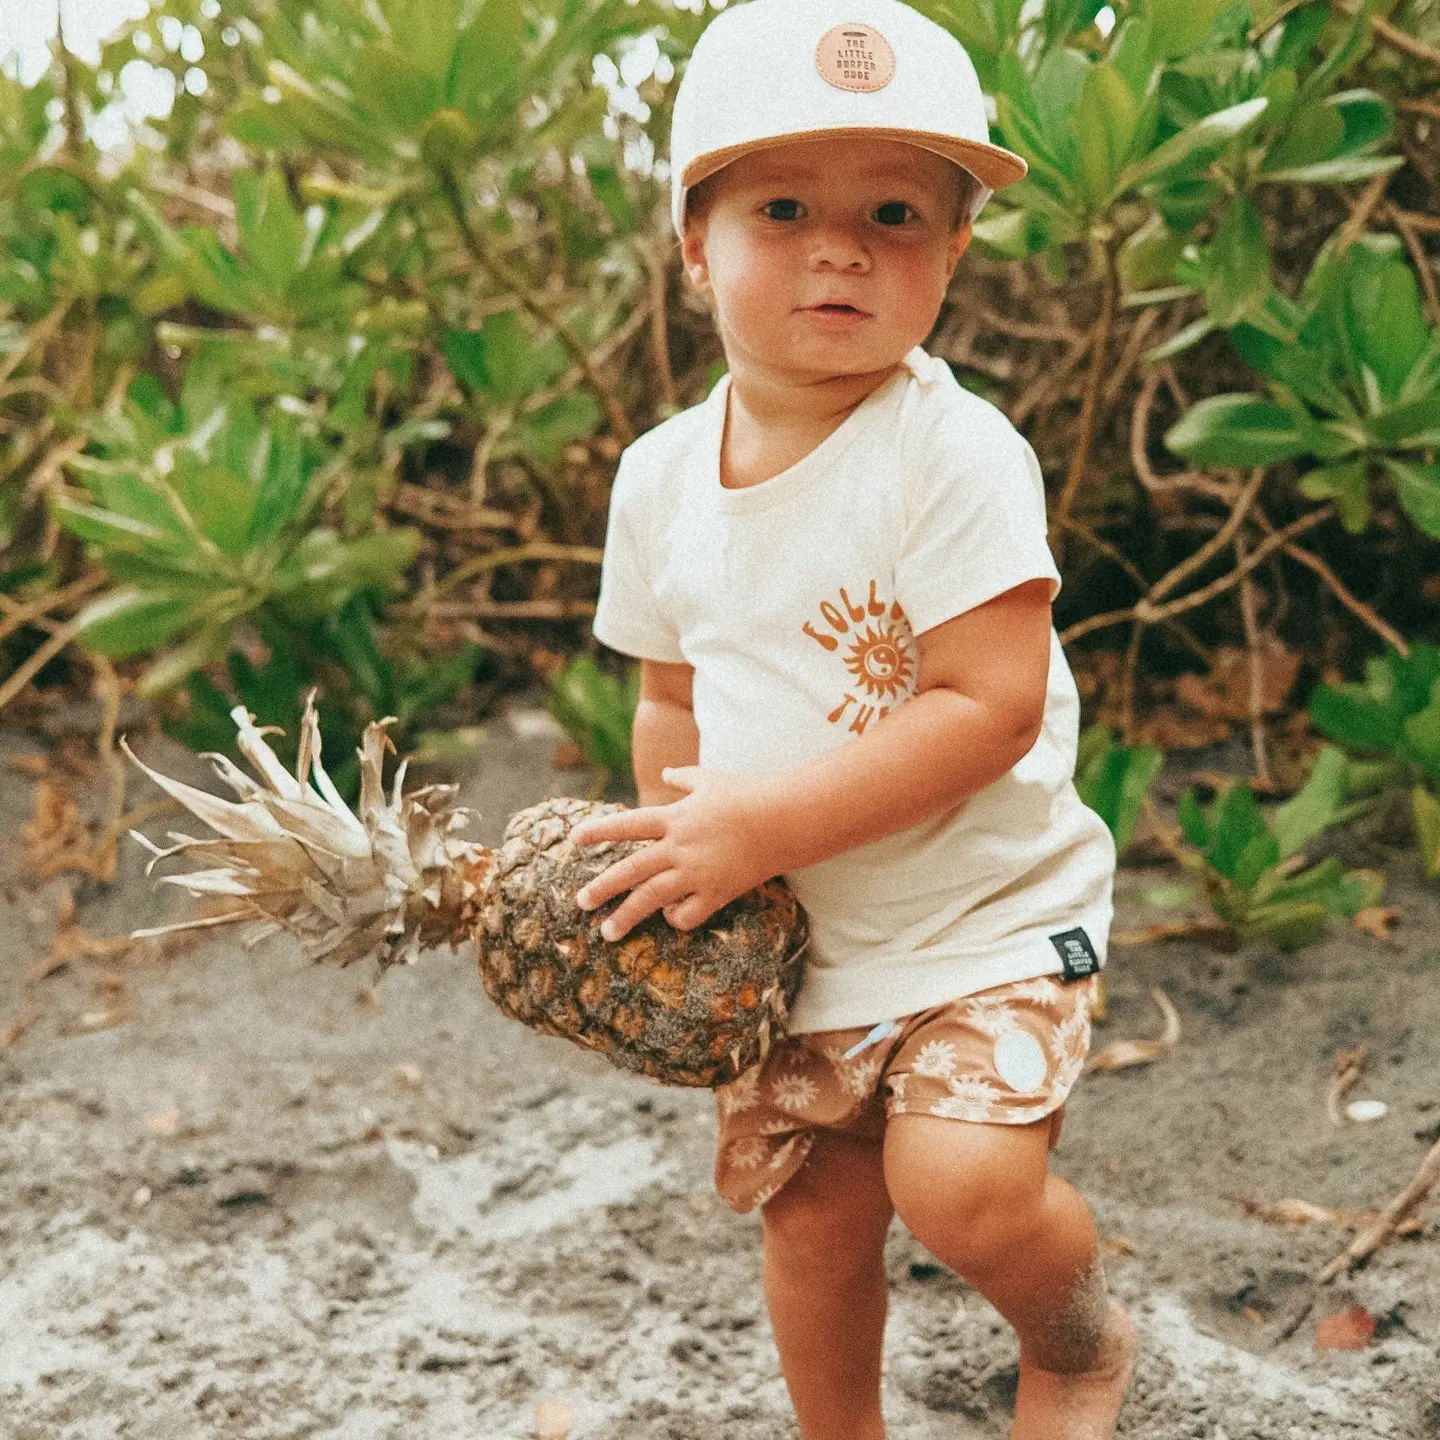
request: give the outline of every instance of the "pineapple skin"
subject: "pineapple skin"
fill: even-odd
[[[575,892],[611,864],[639,847],[639,842],[617,842],[580,849],[569,838],[572,828],[589,817],[614,813],[624,806],[556,797],[513,815],[481,885],[475,928],[481,985],[502,1012],[538,1031],[567,1039],[599,1052],[620,1068],[671,1085],[712,1088],[727,1083],[763,1059],[773,1038],[779,1037],[800,985],[808,924],[803,910],[782,879],[771,880],[726,905],[693,931],[677,931],[657,912],[616,943],[604,940],[598,928],[619,899],[588,913],[575,904]]]

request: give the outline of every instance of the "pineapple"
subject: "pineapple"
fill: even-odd
[[[147,875],[162,861],[183,854],[201,867],[161,878],[197,896],[225,897],[230,903],[222,914],[136,933],[143,935],[253,921],[250,944],[284,929],[296,936],[311,959],[345,965],[375,954],[381,966],[413,962],[422,946],[477,941],[481,984],[502,1012],[539,1031],[573,1040],[623,1068],[669,1084],[712,1087],[728,1082],[763,1058],[798,990],[808,926],[802,909],[782,880],[772,880],[727,905],[694,931],[678,932],[657,913],[616,943],[604,940],[598,927],[619,901],[585,913],[573,901],[580,887],[640,842],[609,843],[578,849],[568,835],[583,819],[623,808],[560,797],[516,813],[494,852],[460,838],[471,813],[452,805],[454,786],[432,786],[403,794],[405,763],[400,765],[388,800],[381,782],[388,720],[367,726],[360,752],[362,778],[358,814],[340,796],[321,764],[319,727],[312,703],[306,703],[294,776],[282,765],[243,706],[233,710],[240,750],[265,783],[257,783],[221,754],[208,757],[239,803],[227,801],[157,773],[126,752],[153,781],[217,833],[204,840],[173,832],[169,849],[131,832],[152,853]]]

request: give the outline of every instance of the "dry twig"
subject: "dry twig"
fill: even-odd
[[[1123,1040],[1112,1042],[1091,1058],[1086,1067],[1088,1072],[1109,1071],[1152,1063],[1160,1058],[1177,1044],[1181,1033],[1181,1029],[1178,1013],[1164,991],[1156,987],[1149,992],[1163,1019],[1163,1031],[1155,1040]]]
[[[1368,18],[1372,29],[1378,37],[1393,48],[1432,66],[1440,67],[1440,50],[1403,31],[1379,15],[1371,14]]]
[[[1317,1284],[1322,1286],[1331,1282],[1342,1273],[1352,1271],[1367,1260],[1394,1236],[1402,1225],[1424,1202],[1440,1180],[1440,1140],[1429,1151],[1411,1180],[1389,1203],[1370,1226],[1357,1235],[1348,1247],[1324,1266],[1317,1277]]]
[[[1364,1045],[1352,1049],[1336,1051],[1335,1065],[1326,1094],[1326,1110],[1331,1123],[1338,1127],[1344,1127],[1349,1123],[1340,1108],[1345,1097],[1359,1081],[1363,1073],[1366,1056]]]
[[[1062,553],[1065,526],[1085,476],[1093,438],[1111,326],[1116,302],[1118,283],[1113,254],[1108,245],[1104,252],[1104,271],[1100,313],[1094,327],[1090,361],[1072,456],[1062,486],[1050,532],[1051,547],[1058,555]]]

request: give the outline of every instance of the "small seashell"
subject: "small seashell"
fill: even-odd
[[[1385,1117],[1388,1112],[1388,1105],[1382,1101],[1361,1099],[1348,1103],[1345,1113],[1352,1122],[1361,1123],[1376,1121]]]

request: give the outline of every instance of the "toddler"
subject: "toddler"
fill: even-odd
[[[758,0],[726,10],[703,32],[677,96],[671,147],[673,214],[688,280],[710,300],[729,370],[705,401],[660,425],[626,450],[615,482],[595,635],[643,664],[633,752],[641,808],[577,828],[576,841],[648,840],[580,892],[586,908],[626,895],[604,928],[613,940],[656,910],[686,929],[768,877],[783,873],[810,915],[812,939],[789,1033],[759,1065],[718,1091],[717,1189],[737,1212],[762,1207],[766,1299],[803,1440],[883,1440],[880,1367],[887,1296],[882,1247],[893,1215],[1005,1315],[1021,1340],[1016,1440],[1100,1440],[1111,1435],[1136,1351],[1133,1325],[1104,1289],[1094,1225],[1080,1195],[1046,1166],[1089,1042],[1089,1009],[1110,923],[1114,844],[1072,787],[1079,700],[1050,618],[1059,576],[1046,545],[1043,484],[1032,451],[999,411],[965,391],[922,347],[987,195],[1024,174],[1023,160],[989,143],[983,99],[969,57],[950,35],[897,0]]]

